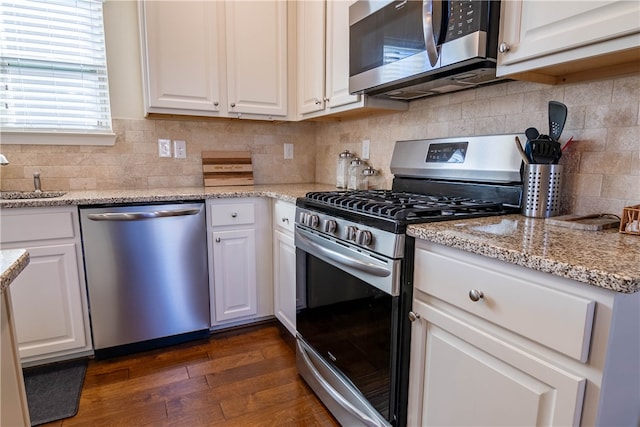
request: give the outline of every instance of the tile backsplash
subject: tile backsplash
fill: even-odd
[[[523,133],[529,126],[548,134],[547,106],[550,99],[567,104],[569,113],[561,141],[574,137],[574,143],[564,154],[561,162],[564,166],[562,212],[588,213],[599,212],[620,214],[624,206],[640,203],[640,73],[627,76],[585,83],[552,86],[513,81],[411,102],[409,111],[331,122],[272,123],[241,120],[113,119],[117,139],[114,147],[73,146],[3,145],[0,150],[12,163],[0,169],[2,190],[33,190],[33,171],[41,171],[43,190],[135,189],[202,186],[201,150],[243,150],[252,152],[255,182],[259,184],[282,183],[334,183],[337,154],[346,148],[360,154],[362,139],[370,139],[370,163],[379,173],[371,180],[374,187],[389,188],[392,180],[389,164],[395,140],[504,133]],[[162,158],[158,156],[157,138],[187,140],[187,159]],[[294,144],[294,159],[284,160],[284,143]]]
[[[572,135],[575,141],[565,152],[560,162],[564,167],[561,209],[562,213],[611,213],[620,215],[624,206],[640,203],[640,73],[619,78],[585,83],[552,86],[533,83],[513,81],[411,102],[409,112],[363,118],[358,120],[323,124],[316,129],[316,181],[324,183],[333,183],[337,154],[345,149],[360,154],[363,139],[370,139],[370,163],[379,173],[372,181],[376,187],[389,188],[393,177],[389,169],[394,141],[398,140],[509,133],[523,133],[527,127],[536,127],[541,133],[548,134],[548,100],[562,101],[568,108],[568,118],[560,140],[565,143]]]
[[[282,123],[240,120],[217,120],[113,119],[113,127],[117,137],[114,147],[76,146],[3,145],[1,150],[11,163],[1,169],[1,190],[33,190],[33,171],[40,171],[43,189],[55,190],[136,189],[203,186],[201,152],[210,150],[231,151],[251,151],[254,179],[258,184],[283,183],[304,183],[315,182],[315,123]],[[187,159],[159,158],[158,138],[186,141]],[[284,161],[284,143],[291,143],[294,147],[294,159]]]

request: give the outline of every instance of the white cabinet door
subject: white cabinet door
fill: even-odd
[[[613,53],[627,49],[636,48],[635,58],[637,62],[637,52],[640,33],[640,21],[638,17],[638,3],[634,1],[603,1],[569,2],[518,0],[502,2],[500,43],[504,43],[509,50],[498,55],[497,75],[501,76],[569,62]],[[609,63],[600,59],[598,66],[605,66]]]
[[[303,1],[297,3],[297,21],[300,29],[297,34],[298,94],[298,108],[301,115],[321,111],[325,108],[325,1],[315,1]]]
[[[361,99],[361,95],[351,95],[349,92],[349,7],[355,1],[333,0],[327,0],[326,5],[326,77],[325,90],[327,101],[327,107],[330,109],[350,104],[358,103]]]
[[[78,272],[78,262],[75,244],[62,244],[43,246],[30,246],[26,248],[30,255],[30,263],[11,286],[12,304],[14,308],[16,329],[20,354],[22,359],[72,350],[86,348],[85,325],[80,280]]]
[[[294,337],[296,334],[296,255],[293,236],[288,233],[276,230],[274,234],[274,301],[275,315],[279,320],[289,331]]]
[[[220,65],[221,57],[218,47],[218,35],[220,30],[218,20],[218,2],[140,1],[144,88],[145,92],[145,105],[148,112],[166,112],[166,109],[182,111],[184,115],[196,112],[216,115],[224,104],[221,95]]]
[[[30,421],[22,370],[17,349],[17,342],[14,324],[14,316],[10,299],[10,289],[6,288],[0,295],[0,411],[0,426],[30,426]]]
[[[256,255],[255,230],[251,228],[233,230],[215,231],[211,234],[213,268],[213,289],[212,322],[222,322],[253,315],[257,313],[256,297],[257,293],[256,280]]]
[[[546,361],[538,359],[524,351],[446,312],[414,298],[413,310],[420,318],[412,324],[412,333],[408,425],[436,426],[457,425],[491,426],[540,425],[566,426],[579,424],[586,380],[552,365]]]
[[[286,116],[287,112],[287,1],[266,0],[264,1],[230,1],[225,3],[226,17],[226,45],[227,69],[228,111],[231,116],[239,115],[243,113],[273,116]]]

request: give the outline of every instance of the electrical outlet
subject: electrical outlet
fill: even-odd
[[[365,139],[363,140],[362,141],[362,159],[367,160],[370,158],[370,140],[366,139]]]
[[[289,143],[285,143],[284,146],[284,159],[293,159],[294,157],[294,148],[293,144]]]
[[[185,158],[187,157],[186,150],[186,141],[182,140],[174,140],[174,157],[177,158]]]
[[[160,157],[171,157],[171,140],[169,139],[158,139],[159,158]]]

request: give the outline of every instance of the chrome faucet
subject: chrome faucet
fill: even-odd
[[[0,154],[0,165],[8,165],[9,163],[8,159],[2,154]]]
[[[33,173],[34,183],[34,192],[36,193],[40,193],[42,192],[41,188],[40,171],[39,173],[38,171]]]

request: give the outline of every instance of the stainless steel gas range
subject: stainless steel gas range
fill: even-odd
[[[295,233],[297,293],[301,305],[297,311],[297,366],[300,374],[342,425],[405,426],[406,418],[410,333],[408,315],[411,310],[413,265],[413,239],[405,233],[409,224],[497,215],[518,212],[522,195],[521,158],[515,146],[515,134],[504,135],[407,141],[397,141],[390,165],[394,178],[391,190],[339,191],[309,193],[297,201]]]

